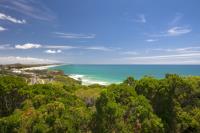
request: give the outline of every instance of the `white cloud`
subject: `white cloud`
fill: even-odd
[[[25,24],[26,22],[26,20],[22,19],[24,20],[19,20],[15,18],[10,16],[3,13],[0,13],[0,18],[1,20],[5,20],[9,21],[13,23],[21,24]]]
[[[158,34],[151,34],[148,36],[153,37],[170,37],[179,36],[190,33],[192,30],[191,28],[185,27],[173,27],[164,32],[162,32]]]
[[[121,52],[122,55],[138,55],[138,52],[132,51],[124,51],[126,52]]]
[[[139,14],[136,19],[134,19],[135,22],[142,23],[146,23],[146,21],[147,23],[146,18],[144,14]]]
[[[147,39],[146,42],[155,42],[159,40],[153,39]]]
[[[113,49],[102,46],[89,46],[91,47],[86,47],[83,49],[91,50],[104,51],[112,51]]]
[[[14,48],[9,45],[11,44],[4,44],[2,45],[1,43],[0,47],[0,51],[1,50],[13,49]]]
[[[148,56],[144,56],[138,57],[134,56],[122,58],[125,60],[129,61],[129,63],[140,64],[200,64],[200,53],[188,53],[186,54],[176,54],[164,55]]]
[[[39,44],[27,43],[25,44],[19,45],[15,45],[15,48],[18,49],[27,49],[38,48],[43,47]]]
[[[113,51],[120,50],[120,48],[105,47],[103,46],[78,46],[62,45],[50,45],[42,44],[30,43],[27,43],[23,44],[19,44],[14,46],[8,45],[10,46],[1,46],[0,44],[0,50],[2,49],[6,50],[11,49],[23,49],[21,50],[34,49],[38,48],[42,49],[46,49],[45,52],[46,53],[54,54],[55,53],[61,53],[63,49],[64,50],[77,49],[82,50],[86,50],[103,51]]]
[[[2,9],[6,10],[8,9],[14,12],[20,13],[32,18],[36,19],[41,20],[49,21],[55,19],[55,16],[53,12],[46,6],[41,2],[33,0],[4,0],[0,0],[0,4]]]
[[[118,47],[112,47],[98,46],[89,46],[87,47],[81,47],[79,48],[88,50],[101,51],[108,52],[111,51],[116,51],[122,49]]]
[[[7,29],[1,26],[0,27],[0,32],[3,31],[7,30]]]
[[[135,59],[157,59],[168,58],[172,58],[170,57],[175,58],[173,57],[177,58],[188,57],[199,56],[200,54],[200,53],[190,53],[188,54],[182,54],[168,55],[163,55],[153,56],[139,57],[132,57]]]
[[[89,50],[104,51],[112,51],[120,49],[121,48],[112,48],[101,46],[86,46],[88,47],[82,46],[77,46],[63,45],[44,45],[43,48],[54,49],[64,49],[62,50],[66,49],[66,50],[70,49],[74,49]],[[56,51],[54,50],[50,50],[47,52],[52,53],[56,53]]]
[[[59,63],[59,61],[57,61],[46,59],[37,58],[29,57],[19,57],[9,56],[7,57],[0,57],[0,64],[12,64],[16,63],[27,64],[48,64],[55,63]]]
[[[15,45],[15,48],[18,49],[27,49],[40,48],[55,49],[70,49],[79,48],[77,47],[66,45],[51,45],[39,44],[31,43],[27,43],[25,44],[21,44]]]
[[[200,64],[200,47],[198,46],[194,47],[190,46],[192,47],[175,48],[171,49],[173,48],[164,49],[164,48],[151,49],[149,53],[142,56],[131,55],[123,58],[123,59],[132,63],[139,64]],[[156,52],[154,51],[158,51],[158,53]]]
[[[177,36],[189,33],[192,31],[190,28],[182,27],[174,27],[172,28],[167,31],[169,37],[170,36]]]
[[[137,54],[135,54],[134,50],[132,55],[130,50],[130,55],[128,50],[127,54],[124,54],[125,56],[118,59],[115,59],[123,63],[142,64],[200,64],[200,46],[196,45],[198,46],[181,47],[177,48],[167,48],[165,49],[163,48],[149,49],[148,52],[141,53]]]
[[[170,48],[164,49],[162,48],[152,49],[152,51],[156,51],[167,52],[182,53],[196,53],[200,52],[200,47],[183,47],[185,48],[180,48],[168,49]]]
[[[59,50],[54,50],[48,49],[50,50],[46,50],[45,53],[52,54],[61,53],[63,51]]]
[[[45,46],[44,47],[44,48],[55,49],[70,49],[79,48],[77,47],[66,45],[47,45]]]
[[[193,31],[192,30],[189,26],[176,26],[181,19],[182,19],[183,15],[184,14],[178,13],[177,13],[173,20],[169,23],[170,28],[169,28],[165,31],[159,32],[161,33],[152,34],[148,34],[150,38],[151,37],[172,37],[184,35],[189,33]]]
[[[53,33],[56,34],[57,37],[68,39],[91,39],[95,38],[96,35],[94,34],[83,34],[69,33],[55,32]]]

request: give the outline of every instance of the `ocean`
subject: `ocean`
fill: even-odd
[[[77,79],[81,79],[82,83],[86,85],[98,83],[99,84],[105,85],[113,83],[120,83],[124,81],[128,76],[131,76],[135,78],[135,79],[139,79],[145,76],[152,76],[158,78],[164,78],[166,73],[174,74],[178,74],[182,76],[192,76],[190,75],[196,76],[200,76],[200,65],[60,65],[62,66],[57,66],[49,69],[59,70],[63,70],[65,74],[70,76],[72,78]]]

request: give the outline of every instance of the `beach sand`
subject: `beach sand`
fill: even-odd
[[[44,66],[33,67],[27,68],[23,68],[19,70],[46,70],[46,69],[58,66],[60,65],[46,65]]]

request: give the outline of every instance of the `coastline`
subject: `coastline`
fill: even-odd
[[[54,67],[61,66],[59,65],[47,65],[43,66],[39,66],[35,67],[23,68],[19,70],[44,70]]]
[[[77,74],[78,73],[70,74],[66,74],[65,72],[65,75],[75,80],[83,82],[82,83],[82,85],[90,85],[95,84],[104,85],[104,86],[112,84],[111,82],[104,81],[95,79],[87,75]],[[52,68],[59,66],[68,65],[66,64],[63,64],[59,65],[51,65],[42,67],[42,69],[39,68],[41,67],[34,67],[32,70],[34,69],[35,71],[36,69],[39,70],[39,69],[42,70]],[[60,69],[55,69],[58,70],[62,70]],[[67,64],[70,65],[72,64]]]
[[[82,83],[82,85],[89,85],[96,84],[103,85],[107,85],[111,84],[111,83],[104,81],[96,80],[89,77],[85,75],[75,74],[68,74],[70,75],[64,74],[71,78],[75,80],[83,82]],[[64,64],[60,64],[58,65],[45,65],[33,67],[31,67],[19,69],[20,71],[33,70],[46,70],[50,68],[53,68],[59,66],[66,65]]]
[[[76,74],[69,74],[71,75],[66,75],[73,79],[78,80],[76,81],[81,81],[82,83],[82,85],[89,85],[96,84],[103,85],[107,85],[111,84],[111,83],[104,81],[103,81],[92,79],[89,77],[84,75]]]
[[[173,65],[161,65],[163,66],[157,65],[107,65],[96,65],[90,64],[92,65],[85,65],[75,64],[73,65],[64,65],[60,67],[55,67],[56,70],[63,70],[66,75],[76,80],[82,81],[82,84],[88,85],[95,84],[108,85],[113,83],[118,84],[123,82],[126,78],[127,77],[132,76],[136,79],[141,79],[142,77],[149,76],[157,78],[164,78],[166,73],[173,74],[177,74],[183,76],[188,76],[190,75],[197,76],[200,74],[199,71],[200,66],[194,65],[179,65],[181,66]]]
[[[83,85],[89,85],[96,84],[105,85],[109,85],[113,83],[118,84],[122,82],[127,77],[133,75],[135,79],[139,79],[143,77],[148,75],[151,76],[158,78],[162,78],[164,77],[166,73],[171,73],[178,74],[183,76],[192,75],[198,75],[199,66],[189,66],[181,65],[183,66],[177,68],[176,64],[171,66],[167,65],[160,66],[144,65],[139,65],[141,66],[135,65],[102,65],[104,66],[98,65],[79,65],[63,64],[51,64],[49,65],[43,65],[35,67],[24,68],[23,70],[43,70],[47,69],[52,70],[63,70],[64,74],[71,78],[82,82]],[[112,73],[111,75],[107,73]]]

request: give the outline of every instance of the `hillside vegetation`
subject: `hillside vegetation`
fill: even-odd
[[[164,79],[156,79],[152,77],[144,77],[138,81],[131,77],[127,78],[123,83],[106,86],[95,85],[85,86],[74,80],[67,77],[57,76],[54,81],[48,84],[39,84],[29,85],[23,77],[17,76],[12,76],[0,75],[0,132],[3,133],[200,133],[200,77],[181,77],[177,75],[173,75],[167,74]]]

